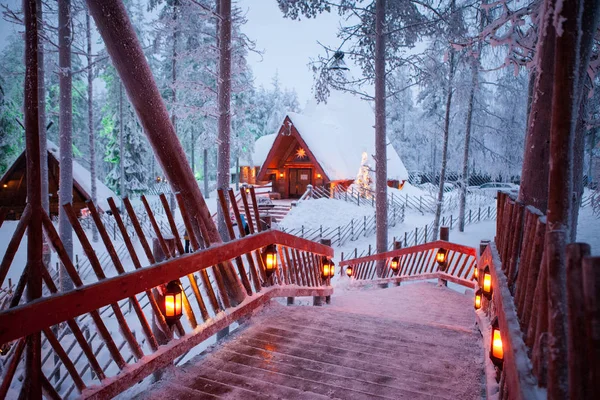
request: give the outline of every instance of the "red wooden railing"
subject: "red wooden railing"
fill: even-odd
[[[165,197],[161,196],[170,232],[161,231],[150,208],[146,209],[156,235],[153,252],[141,229],[139,219],[128,200],[124,199],[125,208],[138,234],[137,238],[150,264],[143,266],[114,202],[109,200],[117,224],[122,232],[134,269],[126,272],[124,260],[120,259],[95,207],[89,203],[90,212],[119,275],[107,278],[70,204],[64,208],[99,280],[90,284],[83,284],[78,272],[69,259],[50,219],[45,215],[44,226],[48,237],[77,288],[60,294],[49,272],[44,268],[41,276],[50,295],[29,303],[20,302],[25,285],[17,285],[9,308],[0,312],[0,345],[9,352],[0,359],[2,370],[0,399],[16,397],[22,389],[23,366],[32,370],[24,351],[28,336],[42,332],[41,366],[34,374],[47,398],[68,398],[79,392],[84,398],[111,398],[156,371],[173,363],[196,346],[241,318],[249,315],[274,297],[329,296],[333,290],[327,281],[322,280],[320,271],[322,256],[333,257],[333,251],[330,247],[277,231],[267,230],[249,219],[253,234],[221,244],[209,244],[202,235],[195,235],[181,200],[179,203],[194,252],[187,255]],[[163,315],[163,286],[173,280],[181,282],[184,289],[183,302],[184,317],[170,329]],[[277,244],[278,264],[275,272],[268,278],[259,251],[270,244]],[[0,268],[1,286],[23,231],[17,227],[14,241],[10,244]],[[241,303],[227,283],[226,274],[234,276],[245,297]],[[27,211],[22,222],[26,225]]]
[[[500,192],[498,196],[498,210],[497,229],[495,241],[486,246],[478,262],[480,272],[489,267],[493,289],[491,299],[483,297],[481,310],[478,314],[482,328],[497,316],[503,344],[504,358],[501,371],[497,370],[499,399],[528,399],[546,396],[555,399],[568,397],[574,399],[595,399],[600,397],[600,292],[600,257],[589,257],[590,247],[586,244],[576,243],[568,245],[564,251],[566,255],[566,271],[561,274],[557,265],[550,265],[545,261],[549,250],[545,244],[546,230],[546,219],[540,212],[517,201],[514,195]],[[549,268],[559,277],[553,283],[549,278]],[[496,394],[488,387],[488,395]]]
[[[344,260],[339,263],[342,268],[341,273],[345,273],[346,267],[352,267],[352,278],[359,281],[367,280],[379,283],[399,283],[404,281],[434,279],[438,278],[446,281],[450,281],[471,288],[475,286],[472,280],[474,268],[476,264],[476,250],[473,248],[445,241],[439,240],[434,242],[426,243],[421,245],[404,248],[359,258]],[[436,254],[440,248],[447,250],[446,266],[442,271],[436,260]],[[396,276],[390,266],[393,257],[399,257],[399,270]],[[376,265],[378,260],[385,260],[385,267],[381,276],[377,276]]]

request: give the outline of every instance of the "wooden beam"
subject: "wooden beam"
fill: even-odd
[[[78,316],[161,285],[168,281],[178,279],[191,273],[202,270],[235,257],[240,254],[245,254],[273,243],[331,257],[334,250],[327,246],[278,231],[268,231],[223,244],[219,244],[207,249],[173,259],[95,283],[77,288],[68,292],[54,295],[4,311],[0,315],[0,343],[5,343],[29,334],[40,331],[44,328]]]

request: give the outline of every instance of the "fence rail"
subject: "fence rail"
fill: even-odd
[[[480,317],[480,325],[497,318],[501,334],[504,357],[502,368],[498,370],[500,398],[536,398],[542,393],[550,398],[594,399],[600,395],[598,353],[599,336],[596,328],[600,323],[599,301],[600,281],[600,257],[589,257],[590,245],[578,243],[567,245],[565,249],[555,248],[548,239],[563,232],[547,232],[546,217],[540,212],[517,201],[515,196],[501,192],[498,197],[498,215],[495,241],[486,246],[478,264],[480,269],[479,276],[481,280],[485,266],[490,269],[492,293],[487,298],[483,296]],[[562,252],[565,257],[566,270],[560,271],[561,262],[549,262]]]
[[[23,391],[25,398],[28,384],[41,384],[46,396],[52,398],[68,398],[78,394],[86,398],[103,398],[112,397],[157,370],[171,363],[194,347],[241,318],[248,315],[274,297],[325,296],[332,293],[329,281],[321,278],[322,256],[332,257],[333,252],[330,247],[278,231],[265,230],[257,220],[247,219],[252,231],[250,235],[222,244],[210,243],[205,235],[195,233],[179,195],[177,199],[189,236],[192,252],[187,254],[170,209],[165,209],[166,227],[158,225],[151,207],[144,208],[154,232],[154,241],[149,243],[140,223],[140,217],[127,198],[123,200],[126,212],[120,213],[114,201],[108,200],[116,224],[123,238],[126,252],[114,245],[110,234],[93,204],[89,204],[92,218],[108,251],[108,258],[97,256],[90,243],[83,226],[70,205],[65,205],[65,210],[88,259],[96,281],[84,285],[83,270],[77,270],[67,255],[50,218],[44,214],[43,228],[76,287],[73,291],[59,293],[53,276],[42,266],[42,277],[46,295],[33,303],[18,304],[27,286],[19,284],[5,296],[10,296],[9,308],[0,312],[0,343],[7,354],[1,364],[0,399]],[[183,318],[171,327],[164,317],[164,285],[170,281],[178,281],[183,289]],[[17,229],[0,267],[0,285],[2,284],[28,222],[26,211],[21,227]],[[24,347],[31,336],[40,338],[42,364],[37,366],[24,363],[28,372],[23,370]],[[261,252],[267,245],[276,245],[278,262],[272,275],[268,275]],[[124,221],[125,214],[129,218],[150,265],[142,265]],[[246,213],[257,215],[258,209],[247,205]],[[133,270],[125,270],[125,258],[131,259]],[[108,277],[108,264],[116,269],[116,276]],[[35,371],[38,381],[30,381],[30,371]],[[256,197],[252,188],[249,195]]]
[[[340,261],[340,274],[344,274],[344,267],[352,267],[352,279],[359,281],[376,281],[380,283],[399,283],[403,281],[431,279],[438,278],[471,288],[474,287],[473,278],[473,272],[477,262],[475,249],[441,240],[419,245],[361,257]],[[436,255],[439,249],[446,249],[446,262],[442,268],[436,260]],[[398,257],[399,268],[397,274],[391,269],[391,259]],[[377,268],[377,262],[384,260],[384,268],[378,273]]]

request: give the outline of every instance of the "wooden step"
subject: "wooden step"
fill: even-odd
[[[474,318],[470,297],[447,289],[419,283],[390,289],[353,292],[332,299],[334,305],[321,307],[282,306],[275,302],[257,315],[212,351],[198,356],[181,367],[175,368],[139,398],[148,399],[180,398],[197,393],[199,398],[253,399],[257,398],[274,399],[480,399],[483,392],[483,353],[480,338],[471,325]],[[434,317],[439,311],[430,309],[430,303],[417,296],[407,305],[407,293],[439,297],[434,302],[441,301],[449,304],[441,324]],[[395,302],[396,307],[383,312],[374,305],[388,305]]]

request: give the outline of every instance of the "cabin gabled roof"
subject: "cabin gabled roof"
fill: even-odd
[[[265,171],[271,158],[275,155],[277,145],[283,142],[277,136],[298,134],[299,138],[306,146],[306,150],[312,154],[325,175],[332,181],[355,180],[361,167],[363,153],[367,153],[369,166],[375,168],[375,148],[374,113],[369,103],[351,94],[337,91],[332,91],[327,103],[318,103],[314,101],[308,105],[303,114],[293,113],[288,113],[277,135],[270,135],[259,138],[256,143],[253,161],[255,165],[262,165],[261,172]],[[387,148],[388,180],[408,180],[408,172],[394,148],[388,143]],[[267,145],[271,145],[268,154],[263,151]]]

